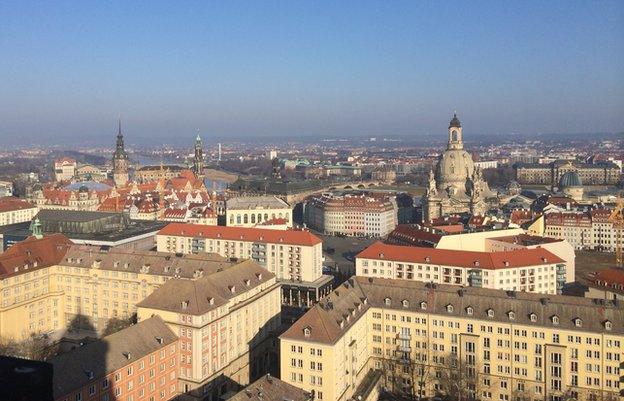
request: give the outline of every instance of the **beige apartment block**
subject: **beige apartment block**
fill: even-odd
[[[376,384],[396,394],[412,397],[451,394],[466,399],[493,400],[539,400],[560,401],[571,399],[587,401],[617,400],[620,392],[620,370],[624,355],[624,309],[621,305],[584,298],[514,292],[471,287],[465,288],[406,280],[354,277],[339,287],[329,296],[310,310],[280,337],[281,379],[307,391],[314,391],[317,399],[327,401],[349,400],[373,371],[381,375]]]

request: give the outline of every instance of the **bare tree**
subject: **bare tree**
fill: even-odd
[[[20,341],[18,341],[11,339],[0,339],[0,354],[3,355],[34,360],[40,360],[44,361],[54,356],[58,353],[58,347],[56,343],[51,342],[47,336],[36,334],[31,334],[30,336]]]

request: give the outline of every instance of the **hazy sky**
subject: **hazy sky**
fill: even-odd
[[[0,138],[107,136],[115,131],[117,115],[121,113],[127,136],[192,137],[199,127],[206,137],[237,135],[359,135],[444,133],[453,110],[457,110],[467,133],[508,133],[624,131],[624,1],[390,1],[196,1],[119,1],[5,1],[0,1]]]

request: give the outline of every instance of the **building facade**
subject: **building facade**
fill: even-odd
[[[178,338],[159,316],[154,316],[120,331],[57,356],[50,360],[54,370],[53,382],[54,400],[59,401],[79,401],[152,400],[168,400],[178,396],[179,351]]]
[[[590,299],[552,295],[547,298],[537,294],[508,292],[481,288],[464,288],[405,280],[356,277],[347,281],[322,302],[311,309],[280,337],[281,354],[280,361],[282,380],[316,394],[317,399],[328,401],[349,400],[371,370],[380,371],[382,384],[389,392],[409,397],[429,397],[451,395],[463,399],[496,400],[617,400],[621,391],[620,372],[624,351],[624,308],[611,302],[598,303]]]
[[[76,160],[68,157],[65,157],[55,160],[54,165],[54,173],[56,182],[65,181],[70,181],[75,177],[76,173],[77,164]]]
[[[273,338],[280,324],[280,285],[273,274],[251,261],[247,261],[193,280],[173,279],[163,284],[161,288],[139,303],[137,315],[139,322],[154,315],[160,316],[180,339],[179,381],[181,390],[189,399],[217,401],[227,393],[249,383],[266,372],[271,363],[277,363],[276,348],[277,344]]]
[[[0,226],[14,224],[24,222],[31,221],[38,212],[38,208],[28,201],[10,196],[5,197],[0,197]]]
[[[287,226],[291,228],[293,224],[292,215],[292,208],[287,202],[276,196],[244,196],[232,198],[226,200],[226,225],[236,227],[253,227],[267,220],[273,220],[277,218],[287,220]]]
[[[322,240],[306,230],[277,230],[253,228],[214,226],[172,223],[158,232],[156,239],[158,252],[193,254],[206,252],[219,254],[225,258],[251,259],[272,273],[284,284],[283,303],[294,304],[301,306],[309,306],[331,291],[331,276],[322,275]]]
[[[516,173],[517,179],[520,184],[541,184],[556,187],[561,177],[567,172],[574,171],[579,175],[584,185],[614,185],[618,183],[620,175],[620,169],[618,165],[612,162],[604,161],[593,163],[581,163],[576,161],[564,160],[557,160],[546,164],[530,163],[521,163],[516,166]]]
[[[411,280],[434,283],[538,293],[553,294],[560,293],[566,281],[566,262],[545,249],[518,249],[506,251],[484,252],[414,247],[391,245],[377,242],[356,255],[356,275],[364,277]]]
[[[305,222],[311,228],[320,232],[332,235],[340,234],[352,236],[369,236],[378,237],[385,236],[396,227],[398,218],[396,201],[388,197],[375,197],[363,194],[359,195],[352,194],[338,195],[325,194],[319,197],[314,197],[307,201],[305,207]]]
[[[618,230],[620,236],[624,236],[624,229],[616,227],[609,218],[612,212],[612,209],[600,208],[589,210],[577,210],[557,211],[549,212],[544,215],[544,235],[550,237],[563,239],[572,244],[574,248],[579,250],[586,249],[614,252],[616,248],[616,244],[618,240]]]

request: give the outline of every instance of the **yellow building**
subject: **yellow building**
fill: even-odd
[[[178,278],[193,280],[236,264],[214,254],[190,255],[178,256],[165,253],[72,244],[68,239],[59,233],[39,239],[33,238],[15,244],[0,256],[0,338],[23,338],[33,333],[45,333],[75,328],[103,330],[110,318],[126,318],[136,312],[136,304],[171,279]]]
[[[560,401],[571,399],[592,401],[617,399],[620,389],[620,370],[624,355],[624,308],[620,305],[583,298],[534,294],[478,288],[464,288],[411,281],[356,277],[347,281],[324,300],[311,309],[280,337],[280,363],[282,380],[316,394],[317,399],[327,401],[348,400],[373,372],[382,372],[377,384],[397,394],[431,396],[451,394],[462,399],[497,400],[543,400]]]
[[[139,303],[138,314],[139,321],[158,314],[180,338],[180,376],[181,390],[194,399],[218,399],[229,391],[238,390],[238,385],[246,385],[266,372],[271,361],[277,362],[277,344],[270,341],[280,324],[280,286],[275,277],[253,261],[249,260],[194,280],[177,279],[168,281],[158,290]]]

